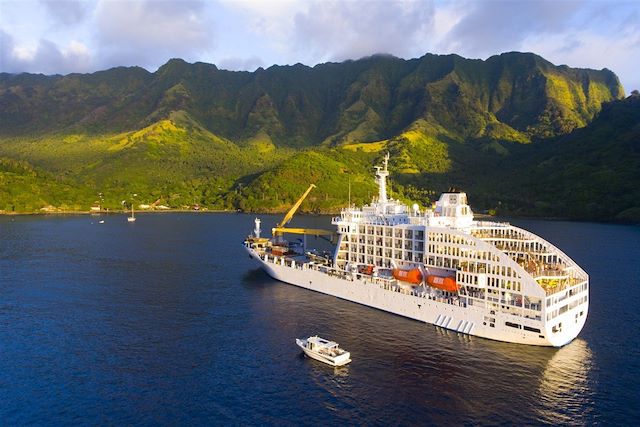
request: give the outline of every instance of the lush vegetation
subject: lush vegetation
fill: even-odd
[[[220,71],[213,65],[172,60],[153,74],[139,68],[118,68],[93,74],[58,76],[0,74],[0,211],[34,212],[43,209],[86,210],[101,197],[104,208],[119,209],[124,199],[139,204],[160,204],[175,208],[239,209],[249,211],[285,211],[312,182],[318,185],[301,209],[316,212],[337,211],[351,201],[360,205],[374,196],[373,167],[387,151],[391,153],[392,196],[429,205],[439,192],[453,185],[467,190],[474,208],[502,213],[610,220],[638,220],[638,192],[638,97],[621,100],[624,92],[613,72],[558,67],[533,54],[508,53],[480,61],[458,57],[429,55],[408,61],[386,56],[307,67],[300,65],[260,69],[253,73]]]
[[[77,184],[35,168],[25,162],[0,157],[0,213],[33,212],[46,212],[86,210],[92,198],[92,190],[86,186]]]

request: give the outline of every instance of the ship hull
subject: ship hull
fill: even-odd
[[[270,276],[279,281],[367,306],[464,334],[505,342],[531,345],[561,347],[575,338],[583,327],[586,314],[559,334],[541,327],[540,322],[531,323],[530,328],[537,328],[541,332],[535,332],[521,328],[517,329],[506,325],[517,321],[526,326],[527,319],[517,318],[513,315],[499,312],[491,312],[483,306],[465,305],[452,299],[427,297],[413,294],[400,288],[396,290],[387,289],[370,277],[356,274],[340,277],[310,267],[306,264],[294,264],[284,257],[265,260],[254,249],[245,247],[251,258]]]

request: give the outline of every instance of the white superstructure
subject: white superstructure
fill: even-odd
[[[332,220],[338,237],[336,249],[332,259],[283,251],[280,243],[272,252],[272,241],[259,237],[259,222],[255,234],[244,242],[249,253],[272,277],[285,282],[467,334],[508,342],[558,347],[566,344],[576,337],[584,325],[588,310],[588,274],[560,250],[537,235],[507,223],[475,221],[465,193],[453,190],[442,194],[434,208],[421,211],[416,204],[411,209],[396,200],[388,199],[386,189],[388,155],[382,167],[377,167],[378,199],[361,208],[348,207]]]

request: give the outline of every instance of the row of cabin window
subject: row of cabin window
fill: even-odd
[[[559,308],[547,314],[547,320],[550,320],[562,314],[563,314],[569,310],[574,308],[588,301],[588,297],[586,295],[570,303],[566,304]]]
[[[563,301],[563,300],[581,293],[587,292],[588,284],[584,283],[578,287],[574,289],[570,289],[564,292],[556,294],[553,297],[547,298],[546,305],[548,307],[559,302]]]
[[[472,235],[477,237],[488,238],[507,238],[524,240],[530,238],[528,236],[521,232],[512,228],[491,228],[487,229],[478,229],[472,231]]]
[[[424,230],[417,230],[402,228],[396,228],[389,226],[370,226],[360,225],[358,230],[360,236],[366,235],[371,236],[375,235],[376,236],[393,237],[420,240],[424,240]]]
[[[360,244],[347,244],[349,243],[341,245],[341,250],[354,253],[363,253],[374,254],[382,255],[383,253],[387,256],[393,256],[390,254],[395,253],[399,254],[403,251],[418,252],[421,254],[424,252],[422,247],[418,244],[412,247],[411,245],[404,245],[404,247],[400,245],[392,246],[376,246]]]
[[[453,256],[457,258],[464,258],[470,260],[478,260],[498,262],[499,258],[497,255],[487,251],[473,251],[468,249],[445,245],[428,244],[428,252],[431,254],[438,254]]]
[[[416,255],[414,258],[411,253],[407,253],[405,258],[400,258],[382,257],[376,256],[357,254],[350,254],[347,259],[348,261],[362,264],[373,265],[381,267],[392,267],[391,259],[401,259],[407,261],[413,262],[417,262],[421,263],[423,260],[421,255]]]
[[[475,246],[475,241],[468,239],[463,236],[455,234],[444,233],[428,232],[428,240],[431,242],[443,243],[462,244],[470,246]]]
[[[403,248],[409,250],[413,250],[424,251],[424,243],[421,241],[417,241],[398,239],[393,240],[389,238],[383,240],[381,238],[374,241],[370,236],[365,239],[361,238],[356,241],[343,241],[343,243],[348,246],[351,243],[356,244],[352,246],[357,248],[357,244],[390,248]]]
[[[491,277],[487,277],[487,286],[497,288],[508,290],[512,290],[516,292],[521,292],[521,286],[520,282],[512,282],[512,281],[499,278]],[[458,280],[459,282],[471,285],[478,285],[479,283],[478,276],[474,274],[464,273],[458,273]]]

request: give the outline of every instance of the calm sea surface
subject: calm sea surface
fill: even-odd
[[[639,425],[640,415],[640,227],[583,223],[518,220],[511,221],[550,240],[580,264],[591,276],[591,300],[588,322],[578,338],[562,349],[512,345],[459,334],[274,281],[253,266],[243,250],[241,241],[253,228],[253,216],[237,214],[140,214],[137,223],[129,224],[123,216],[0,217],[0,425],[81,425],[234,424],[501,425],[559,424],[564,425]],[[353,363],[337,370],[302,356],[293,339],[315,334],[332,338],[352,352]],[[298,225],[328,226],[328,217],[302,217],[295,220]],[[270,230],[277,217],[263,216],[263,230]]]

